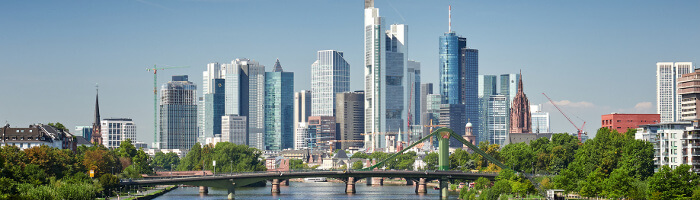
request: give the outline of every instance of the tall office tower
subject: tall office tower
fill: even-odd
[[[204,107],[203,111],[204,119],[204,134],[200,138],[214,137],[216,135],[221,135],[221,118],[225,113],[225,79],[209,79],[211,84],[210,89],[208,93],[204,94]]]
[[[479,126],[474,126],[473,129],[476,129],[478,133],[474,133],[477,137],[477,143],[483,141],[489,141],[490,136],[488,131],[490,126],[488,121],[489,113],[489,106],[490,100],[492,95],[497,95],[497,76],[493,75],[479,75],[478,80],[479,117],[479,121],[482,122]],[[505,107],[509,107],[507,102]],[[505,120],[506,124],[509,121]]]
[[[332,140],[336,140],[336,122],[335,117],[331,116],[310,116],[308,119],[308,123],[309,127],[314,127],[315,131],[315,144],[314,148],[318,148],[324,150],[330,149],[330,143]]]
[[[233,115],[246,116],[248,121],[248,146],[264,150],[264,135],[265,131],[264,116],[265,66],[261,65],[256,61],[243,58],[234,60],[229,64],[222,65],[226,70],[225,77],[226,81],[225,86],[225,115]]]
[[[693,72],[692,62],[657,62],[657,75],[656,73],[657,80],[656,84],[657,102],[657,114],[661,114],[661,122],[664,123],[680,121],[681,119],[681,102],[682,98],[680,94],[678,94],[678,87],[677,80],[684,74]]]
[[[486,120],[484,125],[487,126],[485,135],[488,140],[482,140],[487,141],[491,144],[498,144],[504,146],[509,134],[507,125],[508,121],[507,121],[509,113],[507,96],[503,95],[492,95],[488,97]]]
[[[385,31],[383,19],[379,16],[378,9],[374,7],[374,0],[365,0],[364,18],[365,30],[364,28],[365,48],[365,121],[365,146],[370,152],[375,151],[382,151],[385,147],[385,137],[387,132],[397,132],[404,125],[403,121],[405,114],[404,103],[405,99],[404,95],[404,91],[406,68],[408,52],[407,40],[408,28],[406,25],[398,24],[391,25],[389,30]]]
[[[550,121],[549,114],[548,112],[544,112],[540,109],[542,108],[541,104],[537,104],[539,105],[531,105],[530,108],[532,123],[531,128],[532,126],[532,132],[535,133],[551,133],[550,128]]]
[[[205,142],[205,114],[204,116],[205,110],[205,104],[204,97],[198,97],[197,104],[197,124],[198,142],[203,143]]]
[[[344,58],[343,56],[343,52],[334,50],[323,50],[317,52],[317,59],[311,66],[311,90],[312,102],[311,115],[316,116],[334,116],[335,107],[335,94],[343,92],[349,91],[350,76],[349,75],[350,66]]]
[[[99,110],[99,103],[98,98],[99,92],[97,88],[96,90],[96,100],[95,105],[94,120],[92,126],[92,134],[90,139],[92,144],[103,144],[101,133],[101,122]]]
[[[420,113],[421,109],[420,99],[421,89],[421,79],[420,75],[421,71],[420,66],[420,62],[411,60],[408,60],[407,68],[406,83],[406,106],[408,119],[410,119],[409,123],[412,125],[416,125],[421,123],[420,121],[421,117]]]
[[[427,97],[429,94],[433,94],[433,84],[431,83],[423,83],[422,85],[421,83],[420,94],[420,124],[423,125],[429,125],[430,123],[429,115],[427,111]],[[428,134],[429,128],[427,127],[423,127],[422,130],[422,135],[419,137],[422,138]]]
[[[203,90],[203,94],[215,93],[214,92],[214,87],[216,84],[211,80],[214,79],[224,79],[225,77],[225,63],[223,68],[221,67],[223,66],[216,62],[212,63],[208,63],[207,66],[207,70],[203,72],[203,84],[202,86]]]
[[[354,92],[350,92],[338,93],[336,99],[336,120],[339,130],[335,130],[339,132],[340,140],[363,140],[362,132],[364,133],[364,91],[356,91]],[[355,149],[363,148],[363,142],[341,142],[336,144],[336,148],[346,150],[352,147]]]
[[[235,144],[244,145],[248,145],[248,124],[246,116],[230,115],[225,115],[220,118],[222,119],[221,142],[230,142]]]
[[[160,136],[159,140],[161,149],[190,149],[196,143],[197,135],[197,122],[196,85],[188,80],[188,75],[172,76],[172,80],[161,87],[160,116]]]
[[[435,125],[442,124],[440,121],[440,113],[442,98],[440,94],[428,94],[426,97],[426,125]],[[426,135],[430,134],[430,132],[431,128],[427,128],[427,130],[423,133]]]
[[[264,103],[265,129],[265,150],[281,150],[289,148],[293,148],[293,139],[294,127],[293,123],[294,103],[294,72],[284,72],[277,59],[273,72],[266,72],[265,79],[265,99]]]
[[[464,117],[466,116],[464,112],[465,110],[463,104],[440,104],[439,119],[440,125],[444,125],[448,127],[458,134],[463,134],[465,133],[464,129],[466,124],[467,119]],[[461,147],[460,142],[454,138],[450,138],[450,147]]]
[[[132,119],[126,118],[106,118],[101,121],[102,129],[101,128],[102,134],[103,145],[107,148],[118,148],[122,142],[128,139],[133,143],[136,142],[136,126]]]
[[[516,95],[511,104],[510,113],[510,117],[509,121],[510,133],[531,133],[531,125],[530,106],[529,101],[523,91],[522,74],[520,74],[520,78],[518,82],[518,90]]]
[[[299,92],[295,92],[294,97],[294,118],[293,116],[294,122],[294,130],[296,131],[299,126],[299,123],[306,122],[307,122],[309,116],[311,116],[311,91],[306,90],[302,90]],[[295,138],[295,145],[296,143],[296,136]]]
[[[479,120],[479,112],[478,89],[478,50],[476,49],[465,48],[460,51],[463,56],[460,58],[462,59],[460,63],[464,63],[463,65],[465,69],[463,70],[465,75],[464,78],[464,94],[465,116],[466,120],[473,124],[473,127],[480,127],[481,123]],[[466,122],[465,120],[460,127],[463,128]],[[476,129],[476,134],[479,134],[479,129]]]
[[[500,94],[510,97],[508,99],[509,103],[512,102],[516,95],[518,90],[518,83],[520,78],[519,74],[504,74],[500,75]]]
[[[81,136],[86,139],[86,140],[91,138],[92,134],[92,126],[75,126],[74,135]]]

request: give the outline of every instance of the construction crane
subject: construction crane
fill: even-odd
[[[408,103],[407,122],[407,129],[409,133],[407,134],[408,136],[408,140],[409,144],[411,140],[411,133],[410,133],[412,129],[411,128],[411,108],[413,103],[410,102],[414,102],[412,97],[414,92],[415,83],[412,83],[411,85],[411,89],[409,95]]]
[[[154,141],[154,148],[156,148],[155,145],[157,141],[157,133],[158,135],[157,128],[157,110],[158,112],[157,105],[157,71],[160,70],[170,69],[181,68],[186,68],[190,66],[167,67],[158,67],[154,64],[153,68],[146,68],[146,71],[153,71],[153,78],[154,82],[153,86],[154,86],[153,90],[154,94]]]
[[[584,120],[582,127],[581,125],[581,128],[579,128],[555,103],[555,102],[544,93],[542,93],[558,110],[577,130],[578,141],[583,142],[581,136],[583,135],[581,134],[586,134],[583,129],[586,123]]]
[[[429,125],[424,125],[424,127],[429,127],[430,129],[429,133],[432,133],[433,132],[433,128],[446,127],[448,126],[446,125],[433,125],[433,119],[431,119]],[[430,141],[430,143],[433,144],[433,139],[431,136]],[[425,136],[425,133],[424,134]]]
[[[364,140],[330,140],[328,141],[330,152],[332,153],[333,151],[333,147],[335,143],[342,143],[359,142],[364,142]]]

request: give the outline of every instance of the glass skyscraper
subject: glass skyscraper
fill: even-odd
[[[439,67],[440,93],[443,99],[442,104],[463,104],[465,100],[461,95],[465,90],[464,86],[465,74],[464,67],[460,66],[461,58],[460,51],[466,47],[466,38],[457,36],[455,32],[448,32],[439,38]]]
[[[478,79],[478,83],[479,115],[478,119],[483,123],[479,126],[473,126],[473,130],[479,130],[474,133],[481,133],[479,134],[475,134],[477,137],[477,143],[483,141],[489,141],[488,129],[489,125],[488,124],[489,100],[492,95],[497,95],[497,75],[479,75]]]
[[[224,79],[210,79],[211,84],[212,82],[210,93],[204,94],[204,137],[212,137],[221,134],[221,118],[225,112],[224,105],[225,101],[224,97],[225,81]]]
[[[294,126],[293,122],[294,106],[294,72],[283,72],[278,60],[274,72],[265,72],[265,80],[264,119],[265,129],[264,143],[266,150],[281,150],[294,147]]]
[[[263,150],[265,149],[264,140],[265,129],[264,118],[265,76],[265,66],[261,65],[256,61],[243,58],[233,60],[230,64],[223,64],[221,69],[225,69],[225,115],[237,115],[247,117],[248,123],[248,146]]]
[[[311,111],[311,115],[316,116],[334,116],[335,108],[335,94],[350,91],[350,76],[349,74],[350,66],[344,58],[343,56],[343,52],[334,50],[323,50],[317,52],[317,59],[311,66],[311,94],[312,98]]]
[[[190,149],[196,143],[197,135],[197,114],[196,91],[196,85],[188,80],[187,75],[181,76],[173,76],[171,81],[165,84],[161,88],[160,115],[160,129],[159,140],[161,149]]]
[[[489,138],[488,142],[491,144],[498,144],[502,146],[504,145],[507,138],[509,129],[507,124],[508,120],[509,113],[508,105],[507,96],[503,95],[491,95],[488,100],[486,118],[487,134]]]

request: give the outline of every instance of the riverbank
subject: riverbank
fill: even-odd
[[[131,200],[150,200],[158,197],[166,193],[178,188],[180,186],[174,185],[159,185],[145,191],[139,192],[131,195],[125,196],[124,196],[111,197],[107,199]]]

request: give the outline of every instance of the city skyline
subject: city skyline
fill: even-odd
[[[159,86],[167,82],[171,75],[188,75],[196,85],[203,85],[198,75],[207,63],[242,58],[257,59],[261,65],[272,66],[278,56],[285,64],[285,70],[296,72],[295,92],[310,88],[308,69],[316,50],[333,49],[344,52],[351,67],[350,91],[361,90],[363,86],[362,63],[361,1],[335,2],[297,2],[293,3],[239,2],[135,1],[122,3],[108,2],[91,2],[87,5],[77,2],[55,2],[40,4],[21,2],[10,2],[0,8],[7,30],[0,38],[0,52],[8,57],[0,61],[2,84],[10,86],[4,90],[11,97],[0,102],[0,120],[19,128],[36,123],[61,122],[71,129],[76,126],[91,124],[94,108],[94,83],[100,83],[100,109],[103,117],[129,117],[143,127],[153,123],[151,75],[143,69],[156,63],[190,68],[159,71]],[[437,84],[437,39],[447,28],[447,5],[453,4],[452,29],[470,39],[469,43],[480,50],[480,74],[515,73],[520,68],[528,79],[525,89],[532,104],[543,104],[543,111],[552,113],[551,131],[571,133],[575,131],[540,93],[545,92],[558,102],[568,114],[578,115],[588,122],[587,131],[592,134],[600,125],[599,116],[610,112],[641,113],[655,113],[654,68],[657,61],[697,62],[699,54],[698,18],[688,11],[698,7],[698,2],[651,3],[647,2],[620,2],[599,4],[586,2],[559,2],[547,4],[540,2],[514,2],[508,5],[472,2],[418,2],[378,1],[376,6],[388,20],[386,24],[405,23],[411,26],[411,59],[422,62],[422,82]],[[232,21],[198,22],[221,15],[226,10],[214,9],[211,14],[206,8],[223,7],[235,8],[239,5],[264,7],[281,15],[291,15],[290,19],[279,17],[257,18],[245,15],[248,11],[232,16]],[[251,34],[237,33],[224,34],[224,27],[234,21],[247,23],[256,28],[268,28]],[[290,29],[289,37],[256,44],[242,40],[281,36],[277,29]],[[305,6],[316,6],[332,10],[314,14],[299,14],[292,11]],[[141,128],[136,139],[150,144],[153,134],[150,128]],[[317,34],[301,35],[298,28],[321,25]],[[336,24],[327,26],[309,20],[327,14],[328,21],[337,20]],[[180,11],[193,11],[191,15],[176,18],[175,22],[162,22]],[[674,16],[650,15],[660,10],[674,10]],[[26,114],[37,110],[50,110],[39,117]],[[562,19],[549,19],[549,15],[534,11],[548,11]],[[401,15],[422,10],[431,14]],[[661,31],[662,28],[681,28],[682,31]],[[204,28],[216,28],[206,33],[198,33]],[[47,101],[46,94],[61,100]],[[190,35],[199,36],[195,41],[187,41]],[[259,24],[274,24],[280,27],[270,28]],[[110,16],[111,12],[124,12],[116,17]],[[490,12],[502,10],[498,17]],[[329,36],[330,31],[343,34]],[[202,7],[189,8],[193,3]],[[147,25],[162,23],[152,28]],[[298,43],[308,43],[304,48]],[[285,24],[289,20],[298,23]],[[201,88],[196,95],[202,96]],[[130,14],[136,15],[117,19]]]

